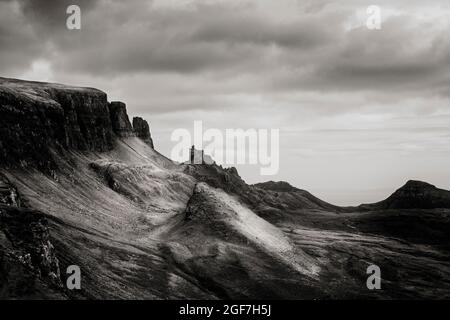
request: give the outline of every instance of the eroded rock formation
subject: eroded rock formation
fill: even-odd
[[[134,130],[129,121],[125,104],[120,102],[108,103],[106,93],[96,89],[66,86],[65,85],[0,78],[0,165],[8,167],[23,167],[30,166],[49,171],[56,167],[53,154],[63,150],[89,151],[102,152],[114,149],[115,137],[125,137],[136,135],[153,146],[148,123],[139,117],[134,120]]]
[[[112,128],[115,134],[120,137],[126,137],[133,136],[134,134],[133,128],[129,120],[127,112],[125,103],[121,102],[111,102],[109,105],[109,109],[111,118]]]
[[[143,140],[149,145],[153,148],[154,148],[154,146],[153,141],[151,137],[149,125],[147,121],[142,118],[138,117],[134,117],[133,120],[133,125],[134,131],[137,137],[141,138]]]

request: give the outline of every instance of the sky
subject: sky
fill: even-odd
[[[341,205],[354,205],[382,200],[410,179],[425,181],[450,190],[450,3],[446,0],[419,1],[311,0],[156,0],[152,1],[78,0],[0,0],[0,76],[94,87],[106,92],[110,101],[126,102],[129,116],[141,116],[149,121],[156,149],[169,157],[176,142],[171,141],[171,134],[178,128],[193,130],[194,121],[202,120],[204,128],[227,129],[278,129],[280,133],[280,163],[278,174],[263,177],[256,165],[237,165],[240,176],[249,183],[284,180],[329,202]],[[67,6],[77,4],[81,10],[81,30],[67,30]],[[369,29],[367,7],[376,4],[380,8],[381,20],[380,29]]]

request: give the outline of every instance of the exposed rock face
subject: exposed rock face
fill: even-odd
[[[112,128],[115,134],[120,137],[125,137],[134,136],[133,128],[129,120],[125,104],[121,102],[111,102],[109,105],[110,117],[111,115]]]
[[[0,297],[5,297],[10,298],[17,294],[21,296],[32,293],[33,289],[36,285],[36,282],[41,282],[57,290],[63,289],[60,275],[59,262],[56,256],[54,248],[50,240],[50,236],[46,218],[42,215],[44,214],[21,208],[0,205],[0,280]],[[23,290],[30,292],[19,292]],[[25,281],[28,283],[19,284]],[[21,268],[22,272],[18,272]]]
[[[133,125],[134,131],[137,137],[138,137],[144,141],[148,144],[153,148],[154,148],[154,146],[153,141],[151,137],[149,125],[147,121],[139,117],[134,117],[133,120]]]
[[[195,149],[195,146],[192,146],[190,150],[189,159],[183,163],[186,164],[204,164],[211,165],[215,164],[215,162],[211,156],[205,153],[204,154],[204,150],[199,150]]]
[[[235,193],[242,196],[250,192],[250,188],[241,178],[234,167],[228,168],[223,168],[215,164],[210,165],[202,165],[198,166],[194,165],[187,165],[184,170],[184,172],[195,177],[199,181],[205,182],[211,186],[225,190],[225,191]]]
[[[4,175],[0,175],[0,298],[29,297],[35,296],[61,298],[62,286],[59,264],[54,247],[50,240],[50,235],[47,220],[43,214],[35,211],[26,209],[21,207],[21,201],[17,190]]]
[[[20,207],[21,205],[21,200],[17,190],[10,182],[5,176],[0,173],[0,204],[2,204],[10,206]]]
[[[132,127],[128,117],[125,104],[121,102],[114,102],[108,103],[106,94],[100,90],[89,88],[74,87],[58,84],[25,81],[13,79],[0,78],[0,165],[7,167],[23,167],[30,166],[49,171],[56,168],[53,155],[55,151],[68,150],[104,152],[113,149],[115,142],[115,137],[125,137],[136,136],[142,139],[153,148],[153,143],[147,121],[141,118],[134,118]]]
[[[71,149],[80,150],[105,151],[113,148],[113,135],[106,94],[96,89],[70,87],[57,84],[42,83],[0,78],[0,164],[8,166],[20,166],[33,165],[42,168],[48,169],[55,166],[52,162],[52,150]]]

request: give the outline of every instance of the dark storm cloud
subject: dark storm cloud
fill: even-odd
[[[54,0],[46,1],[18,0],[0,0],[0,71],[5,72],[18,69],[27,70],[36,59],[48,57],[51,55],[51,48],[57,40],[54,36],[57,31],[64,27],[67,16],[66,9],[70,4],[78,4],[87,10],[91,9],[95,6],[96,0],[82,0],[62,0],[58,1]]]
[[[50,60],[55,72],[110,78],[135,74],[175,73],[189,75],[202,86],[201,82],[219,79],[222,83],[251,75],[242,91],[252,92],[256,90],[273,91],[328,90],[351,91],[356,88],[364,90],[431,90],[440,94],[447,92],[450,55],[449,35],[445,28],[430,27],[430,21],[418,21],[406,8],[402,13],[388,16],[383,23],[382,30],[372,31],[365,27],[364,14],[356,27],[349,26],[356,10],[365,11],[365,1],[350,1],[350,5],[338,5],[328,1],[303,1],[298,6],[282,7],[290,1],[281,1],[279,6],[267,6],[268,2],[240,1],[193,2],[188,5],[158,6],[152,1],[120,1],[94,0],[63,1],[2,0],[2,15],[7,18],[0,21],[1,66],[4,71],[13,66],[27,68],[31,62],[40,58]],[[69,4],[78,4],[82,10],[82,31],[70,31],[65,28],[66,9]],[[13,7],[15,11],[10,15],[6,10]]]
[[[149,1],[133,1],[125,6],[122,1],[75,1],[82,9],[82,30],[77,33],[65,30],[66,8],[72,1],[50,1],[42,2],[27,0],[18,0],[22,16],[34,31],[35,38],[26,40],[42,47],[46,41],[50,42],[52,51],[48,52],[55,67],[84,73],[114,75],[130,72],[161,71],[186,73],[195,72],[213,72],[231,68],[242,73],[263,68],[274,63],[268,56],[274,50],[309,50],[334,39],[335,33],[332,28],[322,29],[320,17],[300,15],[298,19],[291,21],[271,21],[269,16],[256,12],[253,3],[230,5],[225,3],[213,4],[196,3],[189,8],[153,8]],[[35,59],[36,55],[31,54],[30,59]]]
[[[371,31],[366,28],[363,21],[361,27],[349,29],[346,24],[354,11],[345,8],[339,9],[324,7],[311,13],[300,8],[292,15],[283,19],[284,12],[274,13],[258,10],[253,3],[230,5],[225,3],[211,4],[195,4],[188,8],[155,8],[143,2],[123,12],[123,6],[114,2],[101,2],[91,13],[85,15],[84,28],[76,37],[62,31],[55,36],[55,46],[61,54],[55,62],[55,67],[99,75],[117,76],[126,73],[169,72],[191,74],[206,73],[222,75],[222,79],[251,74],[258,78],[265,77],[268,81],[259,84],[266,90],[352,90],[356,88],[372,90],[437,90],[435,81],[442,82],[439,87],[449,85],[446,78],[450,48],[447,34],[443,28],[437,32],[429,26],[429,22],[422,23],[406,13],[402,15],[389,17],[384,21],[382,31]]]
[[[90,15],[85,23],[87,30],[76,39],[82,43],[81,49],[73,51],[67,42],[68,38],[57,41],[60,50],[64,51],[66,60],[71,60],[78,70],[109,73],[160,71],[187,73],[196,72],[215,72],[230,68],[239,73],[257,70],[275,62],[266,58],[274,50],[307,49],[316,47],[334,38],[335,33],[331,29],[324,30],[318,27],[321,23],[317,18],[309,17],[291,22],[273,22],[254,12],[252,6],[234,6],[197,4],[189,10],[181,9],[157,9],[149,7],[137,7],[133,17],[138,18],[118,25],[116,19],[109,19],[108,16],[121,16],[118,6],[110,4],[106,7],[100,9],[106,18],[98,26],[89,22],[98,16]],[[98,55],[91,54],[96,50],[100,50]]]
[[[260,16],[253,16],[246,14],[240,14],[236,12],[224,15],[213,15],[214,18],[209,20],[203,25],[198,28],[190,40],[194,42],[207,42],[211,43],[222,42],[233,44],[251,44],[261,46],[274,46],[287,49],[291,48],[296,49],[303,49],[307,50],[324,44],[331,41],[335,40],[336,32],[330,28],[323,28],[323,22],[316,17],[307,15],[303,15],[302,19],[291,22],[284,22],[282,21],[274,22]]]
[[[25,16],[32,21],[29,21],[34,25],[40,27],[44,26],[52,30],[46,30],[52,32],[53,28],[58,29],[62,26],[64,26],[67,18],[66,9],[71,5],[77,5],[87,11],[92,10],[96,5],[99,0],[47,0],[43,1],[27,0],[17,0],[18,4],[20,5]]]
[[[27,27],[27,20],[21,15],[19,6],[12,2],[2,0],[0,3],[0,70],[3,72],[7,72],[16,68],[27,68],[31,62],[32,59],[42,53],[43,49],[42,45],[37,42],[33,29]]]

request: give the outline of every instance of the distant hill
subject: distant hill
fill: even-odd
[[[397,190],[388,198],[378,203],[361,205],[359,208],[374,210],[397,209],[422,209],[445,208],[450,208],[450,191],[440,189],[428,183],[419,181],[410,180],[403,186]]]
[[[316,197],[310,193],[308,191],[296,188],[284,181],[280,181],[276,182],[272,181],[255,184],[253,186],[257,191],[259,193],[260,203],[264,203],[273,207],[281,209],[286,209],[290,211],[294,211],[300,209],[310,209],[337,212],[341,211],[343,209],[339,207],[326,202]]]

